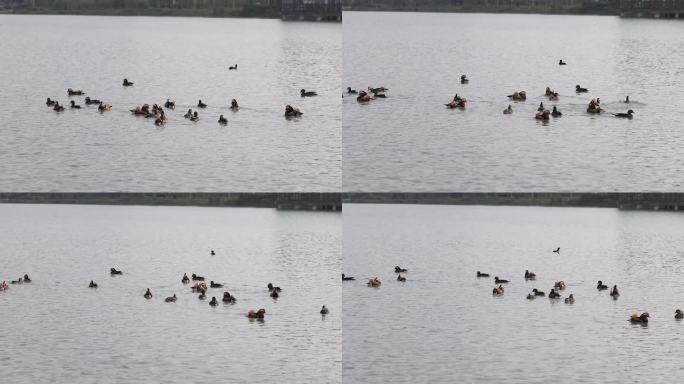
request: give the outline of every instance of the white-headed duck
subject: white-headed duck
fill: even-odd
[[[559,282],[555,282],[554,287],[555,288],[559,290],[564,290],[566,287],[566,285],[564,281],[557,281]]]
[[[362,90],[362,91],[359,92],[357,98],[356,98],[358,102],[367,102],[371,100],[373,99],[368,94],[368,93]]]
[[[552,109],[551,115],[554,117],[558,117],[562,116],[562,112],[560,112],[557,108],[557,106],[553,106],[553,111]]]
[[[319,312],[322,315],[327,315],[329,312],[328,308],[327,308],[324,304]]]
[[[111,105],[106,103],[100,102],[98,106],[98,110],[101,112],[107,111],[111,110],[112,106]]]
[[[175,302],[177,301],[177,297],[175,293],[174,292],[173,296],[172,296],[165,298],[165,302]]]
[[[515,91],[510,95],[508,95],[508,98],[510,98],[516,101],[522,101],[526,100],[526,92],[524,91]]]
[[[166,99],[166,102],[164,103],[164,107],[170,109],[174,109],[176,104],[175,101],[176,100],[172,101],[170,99]]]
[[[306,91],[305,89],[301,89],[300,92],[301,97],[308,97],[317,96],[317,93],[314,91]]]
[[[545,110],[541,112],[539,111],[537,111],[535,115],[535,119],[539,120],[546,121],[550,120],[550,111],[546,110]]]
[[[628,113],[615,113],[613,114],[615,117],[632,119],[633,117],[634,111],[631,109],[630,109],[626,112]]]
[[[91,288],[97,288],[98,286],[97,282],[96,284],[93,280],[91,280],[88,287]]]
[[[184,116],[186,119],[190,119],[193,115],[193,113],[191,109],[188,109],[188,110]]]
[[[608,286],[604,284],[603,283],[600,279],[597,284],[597,289],[600,290],[604,290],[608,289]]]
[[[504,279],[501,279],[497,276],[495,276],[495,284],[508,283],[509,283],[509,281]]]
[[[9,289],[9,286],[6,281],[2,281],[2,283],[0,283],[0,291],[5,291]]]
[[[133,86],[134,84],[135,83],[131,82],[126,78],[124,78],[123,81],[123,85],[124,87]]]
[[[504,287],[501,285],[499,285],[495,287],[492,292],[494,296],[495,295],[503,295],[505,290],[504,291]]]
[[[264,308],[258,310],[250,309],[247,314],[248,317],[251,318],[263,319],[266,312]]]
[[[48,97],[46,103],[46,104],[48,107],[53,106],[57,103],[57,101],[51,100],[52,99]]]
[[[96,99],[92,99],[89,97],[87,95],[84,101],[86,105],[100,104],[101,102],[101,101]]]
[[[68,94],[68,96],[75,96],[84,95],[85,93],[81,90],[73,90],[72,88],[68,88],[67,92]]]
[[[64,106],[58,102],[56,102],[53,107],[53,110],[59,112],[64,111]]]
[[[559,299],[561,295],[552,288],[549,293],[548,296],[549,299]]]
[[[377,87],[373,87],[369,86],[368,89],[371,93],[378,94],[384,93],[385,92],[389,90],[390,89],[383,86]]]
[[[150,289],[148,287],[146,291],[144,294],[144,298],[149,300],[149,298],[150,300],[153,296]]]
[[[645,312],[640,315],[636,314],[638,313],[633,313],[630,318],[629,320],[633,323],[648,323],[650,316],[649,312]]]
[[[267,286],[268,290],[271,291],[275,291],[280,292],[283,290],[280,287],[276,286],[275,287],[272,283],[268,283]]]
[[[342,274],[342,281],[351,281],[355,280],[355,278],[351,276],[346,276],[343,272]]]
[[[199,119],[198,113],[196,110],[190,118],[190,121],[195,122],[199,121],[200,117]]]

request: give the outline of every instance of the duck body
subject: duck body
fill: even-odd
[[[218,120],[218,123],[224,125],[228,124],[228,120],[222,115],[221,114]],[[212,254],[213,256],[213,253]]]
[[[608,289],[608,286],[604,284],[603,283],[602,281],[598,281],[597,285],[597,289],[600,290],[604,290]]]
[[[355,278],[350,276],[346,276],[343,272],[342,274],[342,281],[351,281],[355,280]]]
[[[503,110],[503,114],[512,114],[513,112],[512,106],[510,105],[505,109]]]
[[[370,287],[376,287],[376,288],[381,286],[381,281],[376,277],[369,279],[369,280],[367,284]]]
[[[350,87],[347,87],[347,94],[357,94],[358,92]]]
[[[404,282],[406,281],[406,278],[402,276],[401,275],[400,273],[397,277],[397,281]]]
[[[123,81],[122,85],[125,87],[133,86],[135,84],[132,82],[128,81],[128,79],[124,78]]]
[[[397,273],[405,273],[409,271],[405,268],[400,268],[399,266],[395,266],[394,272]]]
[[[67,92],[68,96],[78,96],[83,95],[86,93],[81,90],[74,90],[70,88],[68,88]]]
[[[177,301],[177,297],[176,294],[173,294],[173,296],[165,298],[165,302],[175,302]]]
[[[250,309],[247,314],[248,317],[251,318],[263,319],[265,317],[265,313],[266,313],[265,309],[259,309],[258,311],[256,310]]]
[[[615,117],[622,118],[632,119],[633,117],[634,111],[630,109],[630,110],[627,111],[627,113],[615,113],[613,114]]]
[[[317,93],[314,91],[306,91],[305,89],[301,89],[300,92],[301,97],[308,97],[317,96]]]
[[[28,275],[26,273],[23,278],[24,282],[27,283],[31,283],[32,281]]]
[[[206,105],[201,99],[198,102],[197,107],[200,108],[205,108],[207,107],[207,103]]]
[[[183,284],[187,284],[191,281],[190,280],[187,275],[187,274],[184,273],[184,274],[181,281]]]
[[[684,312],[681,311],[683,310],[678,309],[675,311],[675,315],[674,317],[679,320],[684,319]]]
[[[524,91],[513,91],[515,92],[510,95],[508,95],[508,99],[509,98],[516,101],[522,101],[526,100],[526,92]]]
[[[322,315],[327,315],[329,312],[328,307],[327,309],[325,305],[323,305],[319,313]]]
[[[532,280],[536,279],[536,274],[527,270],[526,270],[524,275],[526,280]]]
[[[495,278],[495,284],[509,283],[509,281],[504,279],[499,279],[499,278],[497,275]]]
[[[545,293],[541,291],[539,291],[535,288],[534,290],[533,288],[533,294],[536,296],[541,296],[541,297],[545,296]]]
[[[99,104],[101,103],[101,101],[96,99],[91,99],[90,97],[86,97],[84,101],[86,105]]]
[[[124,273],[120,270],[116,270],[116,269],[112,267],[111,269],[110,267],[110,274],[113,275],[121,275]]]
[[[487,273],[482,273],[479,271],[477,271],[477,277],[489,277],[491,276]]]
[[[97,282],[96,284],[92,279],[89,284],[89,288],[97,288],[98,286]]]
[[[554,117],[558,117],[562,116],[562,113],[558,110],[556,106],[554,106],[552,111],[551,114]]]
[[[230,70],[236,70],[238,69],[238,65],[236,63],[234,66],[230,66],[229,69]]]
[[[573,304],[575,301],[573,294],[570,294],[569,297],[565,298],[564,301],[567,304]]]
[[[76,104],[74,100],[71,100],[70,103],[70,108],[75,109],[80,109],[81,107],[81,106]]]
[[[239,106],[237,101],[235,100],[237,99],[232,99],[230,109],[234,111],[235,111],[239,110]]]
[[[564,290],[566,287],[566,285],[564,281],[559,281],[554,284],[554,288],[558,289],[559,290]]]
[[[224,292],[222,300],[225,303],[235,303],[237,299],[228,292]]]
[[[153,296],[149,288],[145,291],[144,298],[149,300],[149,298],[150,300]]]
[[[304,114],[297,108],[295,108],[289,105],[287,105],[285,109],[285,114],[286,118],[299,117]]]
[[[586,93],[590,91],[586,88],[581,87],[580,85],[576,85],[575,89],[576,93]]]
[[[641,323],[643,324],[648,323],[650,316],[648,312],[645,312],[640,315],[636,314],[638,313],[633,313],[630,318],[629,320],[633,323]]]
[[[49,106],[47,107],[54,106],[57,102],[48,97],[46,101],[46,105]]]
[[[205,279],[204,277],[200,276],[197,275],[193,273],[191,276],[193,281],[204,281]]]
[[[214,281],[210,281],[210,288],[221,288],[225,285],[219,283],[215,283]]]
[[[367,102],[373,99],[364,91],[360,91],[358,94],[357,98],[356,98],[358,102]]]
[[[212,297],[212,298],[209,304],[211,306],[216,306],[218,305],[218,301],[217,301],[216,297]]]

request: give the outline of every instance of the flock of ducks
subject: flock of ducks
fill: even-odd
[[[563,299],[564,303],[569,304],[575,303],[574,295],[571,292],[567,297],[563,298],[561,292],[566,289],[566,283],[563,281],[556,281],[548,294],[549,300],[558,300]],[[499,278],[499,276],[494,276],[494,283],[495,285],[492,291],[493,296],[500,296],[504,295],[505,289],[504,284],[509,283],[509,280]],[[633,313],[628,320],[633,323],[647,324],[650,317],[648,311],[641,314]],[[539,297],[547,297],[546,293],[535,288],[525,297],[529,300],[533,300]],[[397,281],[406,282],[406,277],[400,274],[407,273],[408,269],[395,266],[394,272],[397,274]],[[367,287],[378,288],[383,284],[378,277],[368,278]],[[615,300],[619,299],[620,293],[617,285],[613,285],[610,289],[610,296]],[[532,281],[536,280],[536,274],[528,270],[525,270],[524,277],[525,281]],[[605,285],[602,280],[598,280],[596,288],[599,291],[609,290],[609,286]],[[676,309],[674,317],[678,320],[684,319],[684,313],[681,309]],[[476,271],[476,278],[489,278],[491,274],[478,271]],[[342,281],[354,281],[355,277],[346,276],[343,272],[342,277]],[[560,246],[552,252],[560,255]]]
[[[176,103],[174,100],[167,99],[163,108],[155,103],[151,108],[149,104],[139,105],[129,110],[133,115],[140,116],[147,118],[154,118],[154,124],[158,126],[165,125],[168,119],[164,109],[175,109]],[[112,105],[96,99],[92,99],[88,96],[86,96],[84,102],[86,106],[93,105],[97,105],[98,111],[103,112],[108,111],[112,109]],[[284,115],[287,119],[301,117],[304,113],[298,108],[290,105],[286,105]],[[57,112],[61,112],[65,110],[65,106],[61,103],[48,97],[45,104]],[[184,117],[195,123],[200,120],[198,111],[194,111],[190,108]],[[69,98],[87,95],[83,90],[75,90],[69,87],[66,92]],[[300,89],[300,97],[313,97],[318,95],[317,92],[304,89]],[[236,99],[232,99],[230,105],[230,111],[237,112],[240,108]],[[228,119],[221,113],[217,121],[220,125],[228,125]],[[75,100],[70,100],[69,105],[69,109],[81,109],[81,105],[77,104]],[[197,108],[203,109],[209,106],[200,99],[197,104]],[[130,87],[135,84],[127,79],[124,79],[122,85],[125,87]],[[231,70],[237,70],[237,64],[228,68]]]
[[[356,95],[356,100],[360,103],[364,104],[376,99],[387,97],[385,93],[389,89],[382,86],[378,87],[373,87],[369,86],[367,92],[363,90],[357,91],[347,86],[347,95]],[[539,106],[534,116],[535,120],[549,121],[552,117],[557,118],[562,116],[562,112],[554,105],[551,110],[545,108],[543,101]],[[465,109],[468,101],[463,97],[456,94],[449,103],[443,104],[449,109]],[[599,114],[605,111],[600,104],[600,98],[595,98],[590,101],[586,109],[587,113],[594,114]],[[506,97],[517,102],[524,102],[526,99],[526,91],[522,90],[517,90]],[[559,93],[553,91],[550,87],[546,87],[545,96],[552,102],[559,100]],[[613,117],[633,119],[634,110],[630,109],[625,113],[612,113]],[[582,87],[579,84],[574,87],[577,94],[588,93],[589,89]],[[466,74],[460,76],[460,84],[469,84],[469,80]],[[513,108],[510,103],[502,114],[509,115],[513,113]],[[561,59],[558,64],[563,66],[568,64]],[[624,103],[630,103],[629,96],[624,99]],[[371,97],[368,92],[374,94]]]
[[[219,289],[224,288],[224,285],[218,282],[210,281],[209,287],[205,282],[205,277],[193,273],[189,278],[186,272],[181,279],[182,284],[187,284],[194,283],[191,288],[192,292],[198,293],[199,300],[206,300],[209,289]],[[262,308],[258,309],[251,309],[247,312],[246,316],[251,319],[258,319],[262,320],[265,318],[266,310]],[[269,296],[275,300],[281,295],[282,289],[268,282],[267,287],[269,292]],[[237,300],[235,296],[224,290],[221,302],[228,304],[234,304]],[[18,284],[31,283],[32,281],[26,273],[24,276],[16,280],[11,281],[11,284]],[[175,293],[163,300],[168,303],[175,303],[179,299]],[[123,271],[117,269],[113,267],[109,269],[111,276],[123,275]],[[147,288],[143,296],[145,299],[150,300],[154,297],[150,288]],[[208,305],[215,307],[219,304],[217,297],[213,295]],[[324,318],[329,312],[329,310],[324,304],[319,312]],[[0,285],[0,292],[6,291],[10,288],[5,280]],[[93,280],[89,281],[88,288],[93,289],[98,289],[98,284]],[[213,249],[210,254],[215,255]]]

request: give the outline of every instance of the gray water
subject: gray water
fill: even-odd
[[[341,25],[334,23],[291,23],[278,20],[141,17],[63,16],[20,16],[0,15],[0,83],[4,84],[0,99],[3,120],[0,131],[0,191],[338,191],[341,183]],[[152,120],[134,116],[128,110],[145,103],[162,105],[167,98],[176,99],[176,110],[167,110],[168,124],[157,128]],[[83,89],[89,97],[112,104],[114,109],[101,115],[95,106],[84,106],[84,97],[67,98],[66,88]],[[199,110],[200,121],[194,124],[182,117],[189,108],[195,109],[199,98],[209,106]],[[302,109],[303,118],[286,120],[283,112],[287,103]],[[67,109],[60,114],[45,106],[47,96],[63,103]],[[303,99],[298,92],[302,88],[318,92],[320,96]],[[228,109],[232,98],[237,99],[242,108],[235,113]],[[73,98],[83,109],[69,110],[67,103]],[[230,121],[226,127],[216,123],[221,113]],[[135,83],[133,87],[123,88],[123,77]],[[237,63],[238,71],[228,71],[228,67]]]
[[[684,186],[681,179],[684,111],[682,107],[684,72],[684,23],[678,20],[622,19],[615,17],[581,16],[344,12],[344,85],[363,90],[370,85],[388,87],[387,98],[361,105],[351,96],[343,100],[344,189],[348,191],[549,191],[680,190]],[[629,107],[635,111],[634,120],[618,119],[609,114],[589,115],[585,109],[591,98],[600,98],[605,112],[625,112]],[[556,103],[563,116],[544,125],[533,117],[541,101],[550,109]],[[469,100],[466,110],[448,110],[443,106],[457,93]],[[528,98],[526,102],[513,103],[506,97],[515,90],[526,90]],[[549,102],[543,94],[547,85],[561,94],[558,103]],[[591,90],[579,96],[573,91],[576,83]],[[460,85],[460,74],[468,74],[471,83]],[[501,114],[508,104],[513,104],[513,115]],[[621,103],[628,94],[633,103]],[[561,57],[568,65],[558,66]]]
[[[346,383],[390,380],[394,382],[511,382],[515,383],[588,382],[620,383],[631,382],[681,382],[684,376],[680,358],[684,323],[674,319],[674,309],[684,307],[680,286],[683,272],[684,217],[680,213],[619,211],[614,209],[454,206],[376,205],[344,205],[344,271],[359,280],[343,283],[343,378]],[[577,300],[572,305],[542,297],[529,302],[525,296],[535,287],[547,293],[559,279],[568,283],[563,298],[572,292]],[[648,311],[653,316],[646,328],[626,321],[632,312]],[[611,299],[607,291],[598,292],[595,287],[598,279],[622,289],[618,300]],[[494,275],[511,281],[502,297],[492,297]],[[395,281],[394,265],[409,269],[405,283]],[[384,282],[379,289],[366,287],[364,278],[377,276]],[[537,273],[537,281],[524,281],[526,268]],[[491,278],[476,278],[476,270],[491,273]],[[560,256],[551,252],[560,245]]]
[[[341,216],[329,213],[285,212],[268,209],[228,208],[19,205],[1,204],[0,209],[0,280],[15,279],[27,272],[34,281],[0,292],[0,370],[3,382],[20,383],[52,382],[59,383],[101,383],[142,382],[148,383],[293,382],[339,383],[341,366],[341,298],[339,272],[341,265]],[[224,289],[210,289],[208,295],[220,298],[225,289],[237,297],[237,303],[212,308],[180,281],[184,271],[226,284]],[[245,314],[251,308],[266,308],[265,321],[250,321]],[[279,300],[270,299],[266,285],[269,281],[283,288]],[[108,274],[110,266],[123,270],[124,275],[112,277]],[[318,313],[322,304],[330,308],[330,314],[324,318]],[[142,297],[147,287],[152,289],[154,299],[146,300]],[[177,303],[164,303],[164,298],[177,293]],[[95,291],[86,287],[92,278],[100,285]],[[213,247],[217,256],[208,255]]]

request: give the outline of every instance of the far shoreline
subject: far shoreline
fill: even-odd
[[[469,14],[477,13],[482,14],[528,15],[526,14],[542,15],[583,16],[619,16],[617,9],[607,9],[600,7],[591,7],[585,8],[577,6],[570,8],[563,8],[531,7],[473,6],[396,6],[384,5],[368,6],[364,5],[356,6],[349,6],[343,6],[343,12],[385,12],[408,13],[431,13],[446,14],[450,13]]]

